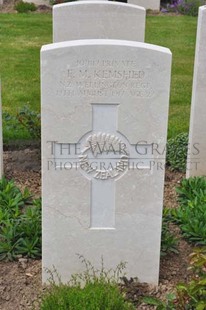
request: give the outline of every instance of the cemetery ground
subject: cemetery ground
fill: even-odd
[[[35,305],[35,309],[39,309],[39,301],[42,293],[41,284],[41,261],[19,257],[17,261],[11,262],[0,261],[0,309],[4,310],[23,309],[32,309]],[[189,257],[193,250],[193,247],[183,239],[177,226],[171,225],[170,229],[175,235],[179,239],[178,244],[178,253],[171,253],[161,258],[160,277],[160,283],[158,288],[156,287],[141,285],[134,281],[124,282],[124,288],[127,293],[127,298],[136,303],[142,295],[150,295],[164,299],[166,295],[174,290],[176,284],[190,280],[191,273],[188,269]],[[18,150],[9,149],[4,153],[5,169],[5,176],[9,179],[14,179],[16,184],[22,191],[27,187],[33,193],[35,197],[39,197],[41,189],[39,149],[33,148]],[[175,208],[178,206],[176,190],[175,189],[179,184],[184,175],[182,172],[173,172],[167,169],[165,186],[164,201],[164,206],[170,208]],[[154,307],[142,305],[137,309],[152,309]]]
[[[0,70],[2,77],[2,91],[5,151],[4,157],[5,175],[9,180],[14,179],[16,185],[23,191],[26,187],[33,193],[35,197],[39,197],[41,191],[39,146],[35,143],[28,141],[32,134],[35,135],[37,123],[35,119],[39,110],[40,95],[39,90],[39,50],[42,45],[51,42],[51,14],[0,14],[0,49],[1,57]],[[147,16],[146,42],[152,43],[168,47],[173,53],[172,85],[168,136],[173,137],[182,132],[188,132],[191,95],[193,66],[197,18],[185,16]],[[41,297],[41,261],[24,258],[19,256],[16,261],[10,262],[0,261],[0,309],[4,310],[17,309],[38,309],[38,304]],[[166,294],[174,290],[176,283],[190,281],[191,273],[188,269],[189,263],[189,256],[193,251],[193,246],[183,238],[177,225],[169,223],[170,230],[178,239],[177,253],[172,252],[161,258],[160,277],[160,284],[158,288],[138,284],[135,280],[124,279],[124,289],[127,293],[127,298],[136,304],[139,296],[148,294],[165,299]],[[164,206],[170,209],[178,208],[176,189],[185,173],[168,170],[166,172]],[[16,116],[25,105],[30,108],[27,112],[33,121],[29,132],[28,125],[20,122]],[[150,306],[141,305],[137,309],[150,309]],[[19,148],[19,140],[23,141]],[[36,111],[33,115],[31,111]]]

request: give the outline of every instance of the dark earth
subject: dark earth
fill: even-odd
[[[41,261],[28,259],[19,257],[17,262],[0,262],[0,310],[39,309],[39,303],[42,291],[41,282]],[[188,263],[189,255],[192,251],[192,247],[187,242],[181,238],[178,228],[172,224],[170,228],[180,239],[178,247],[179,254],[171,254],[161,259],[160,272],[160,282],[158,287],[154,287],[145,285],[141,285],[135,280],[124,279],[124,289],[126,289],[127,297],[131,300],[137,303],[138,298],[143,294],[151,295],[164,299],[167,293],[174,291],[175,285],[180,282],[184,282],[188,280],[190,276],[188,269]],[[22,150],[4,151],[4,158],[5,176],[9,179],[14,179],[16,184],[23,190],[27,186],[35,197],[39,197],[41,193],[40,153],[40,148],[27,148]],[[176,172],[171,172],[167,168],[165,185],[164,206],[171,208],[177,207],[177,200],[175,188],[180,182],[184,175]],[[137,309],[153,309],[153,307],[142,305],[137,306]]]

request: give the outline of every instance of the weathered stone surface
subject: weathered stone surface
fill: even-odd
[[[144,7],[146,9],[156,10],[160,10],[160,0],[128,0],[128,3],[131,4],[132,4]]]
[[[137,277],[142,281],[156,284],[158,282],[159,270],[161,226],[163,199],[164,171],[165,153],[161,154],[153,149],[153,143],[160,149],[164,148],[166,142],[171,66],[171,54],[168,49],[137,42],[110,40],[84,40],[52,44],[43,47],[41,54],[42,130],[43,216],[43,269],[55,267],[64,282],[68,281],[71,274],[81,271],[83,267],[75,254],[80,253],[94,265],[100,267],[102,255],[106,268],[113,268],[121,261],[127,261],[127,277]],[[47,280],[47,275],[44,271],[43,281]]]
[[[191,109],[190,124],[189,143],[187,165],[187,177],[197,176],[201,176],[206,175],[206,113],[206,102],[205,104],[206,96],[206,5],[199,8],[198,26],[197,30],[196,49],[195,57],[194,74],[193,82],[192,99]]]
[[[145,20],[146,12],[144,8],[119,2],[95,1],[78,1],[74,2],[66,3],[53,6],[53,42],[57,42],[84,39],[117,39],[143,42],[145,33]]]

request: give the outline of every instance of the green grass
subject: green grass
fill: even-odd
[[[2,82],[2,93],[3,111],[11,113],[15,115],[19,109],[23,107],[26,103],[32,110],[39,111],[40,109],[40,62],[39,58],[41,45],[52,42],[52,22],[51,15],[45,14],[0,14],[0,71]],[[8,130],[4,130],[4,139],[21,139],[28,138],[28,134],[23,130],[12,132]]]
[[[52,19],[51,14],[0,14],[0,71],[2,82],[2,90],[3,110],[11,113],[15,115],[19,108],[21,108],[27,103],[32,110],[40,111],[40,74],[39,61],[40,49],[42,45],[52,42]],[[170,48],[173,54],[172,80],[169,125],[169,137],[173,137],[177,134],[184,131],[188,131],[193,73],[193,66],[195,46],[197,18],[186,16],[148,16],[146,28],[146,42],[161,45]],[[4,139],[24,139],[28,138],[28,134],[23,130],[12,132],[4,129]]]
[[[168,134],[169,138],[174,136],[181,132],[187,132],[189,128],[190,107],[193,75],[193,71],[194,59],[196,36],[197,18],[188,16],[147,16],[146,33],[146,42],[163,46],[169,48],[173,55],[171,90],[170,106],[169,125],[169,129]]]
[[[83,310],[99,310],[103,309],[112,310],[135,310],[135,307],[131,303],[125,302],[123,297],[119,290],[118,285],[114,283],[115,284],[108,283],[104,281],[99,281],[97,280],[93,282],[86,283],[84,289],[79,286],[71,286],[67,285],[55,286],[53,288],[43,299],[42,304],[40,308],[42,310],[55,310],[59,309],[66,310]]]

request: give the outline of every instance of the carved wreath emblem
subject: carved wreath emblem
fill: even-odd
[[[128,158],[129,154],[125,143],[117,136],[110,134],[100,132],[96,134],[91,134],[87,139],[84,147],[79,158],[80,164],[80,168],[88,174],[96,179],[105,180],[111,178],[115,178],[123,174],[128,167]]]

